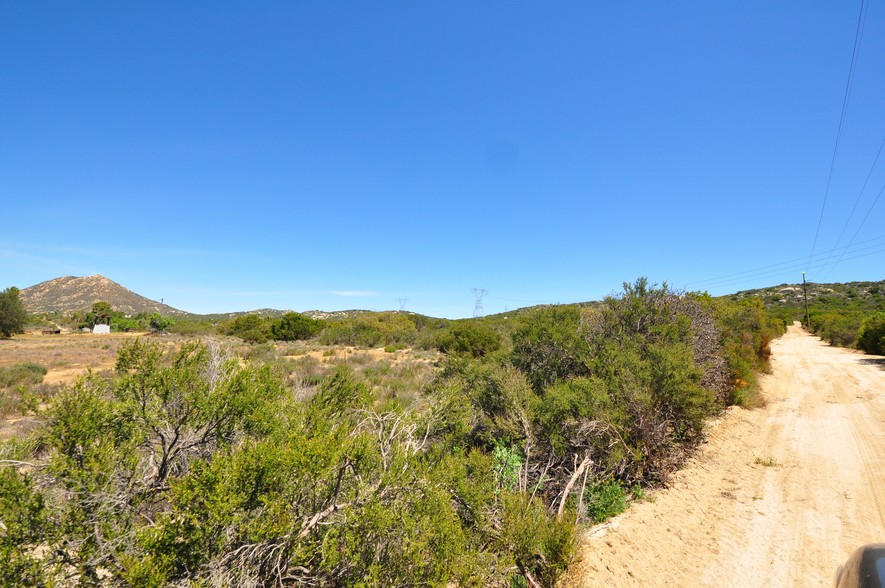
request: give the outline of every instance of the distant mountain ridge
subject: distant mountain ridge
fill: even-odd
[[[243,315],[252,314],[269,317],[277,317],[290,311],[266,308],[255,310],[201,315],[180,310],[142,296],[103,276],[97,274],[89,277],[66,276],[43,282],[20,291],[20,298],[29,313],[49,313],[56,312],[64,314],[90,310],[95,302],[102,301],[108,302],[114,309],[129,315],[157,312],[161,315],[198,318],[203,320],[224,321]],[[808,301],[855,300],[873,309],[882,308],[885,303],[885,280],[876,282],[820,283],[808,283]],[[805,300],[802,284],[782,284],[777,286],[743,291],[723,296],[737,300],[758,296],[768,308],[797,307]],[[300,313],[315,319],[332,320],[351,318],[371,311],[355,310],[335,311],[308,310]],[[503,316],[515,316],[536,307],[526,307],[499,314]],[[592,306],[595,302],[582,302],[579,306]]]
[[[20,291],[20,298],[29,313],[47,313],[56,312],[66,314],[81,311],[89,311],[95,302],[102,301],[108,302],[114,309],[127,315],[156,312],[168,316],[185,315],[189,313],[144,297],[103,276],[97,274],[86,277],[67,276],[46,281],[24,289]]]

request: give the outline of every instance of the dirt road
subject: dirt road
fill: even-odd
[[[830,347],[793,326],[784,337],[773,343],[773,371],[762,383],[768,406],[754,411],[734,408],[712,425],[708,442],[668,489],[659,491],[607,525],[588,534],[581,543],[581,557],[565,585],[572,587],[609,586],[831,586],[835,570],[859,544],[885,540],[885,359]]]

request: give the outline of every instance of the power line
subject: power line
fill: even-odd
[[[715,277],[696,281],[689,284],[692,285],[700,285],[727,280],[741,276],[746,277],[753,277],[762,273],[771,273],[766,271],[775,268],[784,268],[785,265],[794,269],[798,263],[807,261],[806,256],[792,259],[737,272],[722,275]],[[857,243],[858,246],[885,240],[885,235],[881,235]],[[817,256],[819,258],[828,256],[839,250],[838,247],[830,250],[818,253]],[[845,250],[848,246],[841,248]]]
[[[836,241],[836,246],[837,248],[855,212],[863,194],[864,193],[882,152],[885,147],[885,139],[884,137],[863,185],[855,201],[851,211]],[[878,201],[878,195],[876,199]]]
[[[693,288],[721,286],[738,283],[744,283],[755,279],[782,274],[792,274],[809,263],[806,257],[801,257],[738,272],[730,273],[707,279],[691,282],[685,285]],[[885,250],[885,234],[856,243],[818,253],[813,261],[815,268],[824,267],[834,258],[848,254],[852,255],[851,259],[879,253],[881,250]]]
[[[809,265],[814,254],[825,210],[841,139],[852,85],[858,56],[860,43],[863,35],[863,29],[866,16],[867,0],[861,0],[861,5],[856,30],[848,78],[846,84],[838,129],[832,157],[823,201],[809,259]]]
[[[498,300],[511,302],[515,302],[533,304],[549,304],[549,301],[537,300],[530,300],[518,299],[506,298],[494,296],[488,296],[488,298]]]
[[[772,277],[780,275],[792,275],[804,266],[808,269],[817,269],[825,267],[829,264],[833,256],[828,256],[821,259],[820,262],[807,265],[807,263],[799,264],[795,264],[791,267],[787,267],[758,274],[751,276],[729,280],[722,281],[717,283],[708,285],[707,287],[720,287],[750,282],[752,280],[768,277]],[[885,251],[885,244],[881,244],[870,251],[864,253],[860,253],[844,259],[848,261],[872,255],[882,255]],[[872,247],[868,247],[864,249],[872,249]]]
[[[865,223],[873,209],[877,203],[882,194],[885,189],[885,185],[879,190],[879,191],[876,197],[873,201],[866,214],[859,225],[846,248],[851,245]],[[828,271],[827,276],[838,263],[842,261],[842,256],[840,256],[833,265],[829,273]]]

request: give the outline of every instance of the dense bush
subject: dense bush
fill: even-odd
[[[868,353],[880,355],[885,355],[885,312],[880,312],[868,318],[863,324],[857,343],[857,347]]]
[[[830,344],[845,347],[860,347],[858,340],[862,326],[867,319],[879,312],[885,311],[884,282],[855,282],[847,284],[807,284],[807,301],[810,323],[805,327]],[[776,291],[762,291],[754,296],[763,300],[769,315],[779,318],[786,324],[796,321],[805,321],[805,293],[798,288],[779,287]],[[791,290],[797,293],[791,295]]]
[[[474,321],[458,321],[448,328],[437,333],[434,346],[444,353],[467,355],[478,358],[494,352],[500,349],[502,345],[502,336],[487,324],[473,320]]]
[[[43,497],[30,477],[21,475],[14,469],[15,461],[7,464],[0,463],[0,520],[3,524],[0,534],[0,586],[45,586],[44,562],[35,554],[34,549],[46,535],[48,523],[46,510]],[[0,459],[7,457],[0,453]]]
[[[537,392],[542,391],[544,387],[557,381],[573,377],[590,375],[586,362],[589,353],[588,344],[581,331],[581,309],[576,305],[541,307],[519,318],[521,324],[512,335],[513,349],[511,360],[514,365],[526,374]]]
[[[291,341],[308,339],[318,334],[323,328],[325,323],[298,313],[291,312],[286,314],[271,323],[271,333],[274,340]]]
[[[272,319],[255,314],[242,315],[222,323],[217,326],[217,331],[219,334],[238,337],[249,343],[263,343],[269,341],[272,335],[271,331],[273,323]]]
[[[815,313],[811,318],[811,330],[830,344],[845,347],[851,347],[855,345],[863,320],[864,314],[855,312],[830,312]]]
[[[544,504],[496,475],[494,457],[478,449],[448,450],[448,414],[438,403],[419,401],[410,406],[393,401],[380,402],[357,375],[342,367],[323,379],[312,395],[289,395],[271,369],[243,365],[213,344],[188,344],[174,354],[164,355],[158,345],[136,341],[120,349],[115,377],[86,376],[56,400],[40,443],[47,460],[41,469],[0,468],[0,490],[15,501],[0,502],[0,520],[17,523],[0,541],[3,572],[39,584],[130,585],[349,585],[508,586],[515,574],[550,587],[569,562],[575,538],[574,515],[551,517]]]
[[[395,312],[385,312],[381,313],[364,313],[351,318],[342,319],[328,323],[319,336],[321,342],[328,345],[347,345],[365,347],[375,347],[399,344],[409,345],[415,342],[418,332],[415,322],[407,314]]]
[[[758,395],[757,373],[770,371],[770,342],[785,332],[785,322],[781,319],[770,316],[759,299],[750,299],[735,301],[721,298],[713,299],[707,296],[697,297],[698,301],[713,312],[721,334],[722,355],[728,369],[729,386],[719,398],[727,404],[735,404],[749,407],[758,406],[765,401]]]

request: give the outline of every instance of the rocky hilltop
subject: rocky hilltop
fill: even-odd
[[[114,309],[129,315],[133,315],[142,312],[151,313],[156,312],[162,315],[183,315],[188,313],[139,295],[103,276],[97,274],[92,276],[84,277],[66,276],[43,282],[20,291],[20,298],[29,313],[42,313],[49,312],[70,313],[78,311],[89,311],[94,303],[100,301],[108,302]]]

